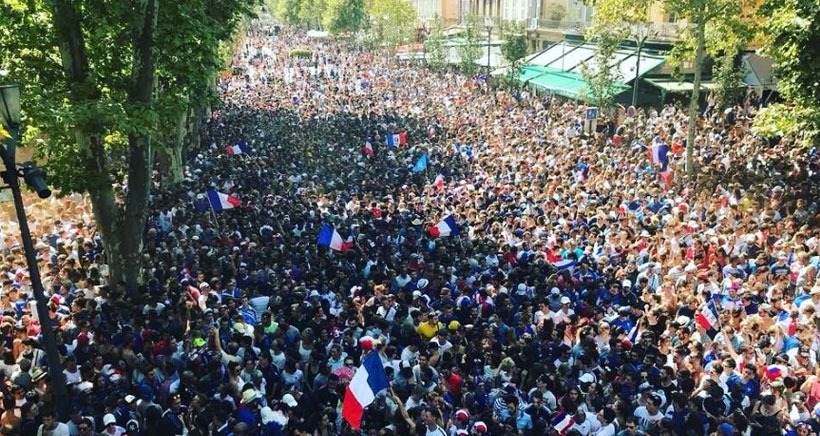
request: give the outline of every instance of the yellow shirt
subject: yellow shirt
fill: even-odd
[[[421,336],[427,340],[429,340],[436,336],[437,332],[442,328],[443,328],[443,324],[439,322],[435,324],[431,324],[430,322],[425,322],[418,326],[416,330]]]

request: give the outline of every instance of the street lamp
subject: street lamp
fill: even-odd
[[[488,79],[490,74],[491,68],[490,61],[491,39],[491,35],[492,29],[494,25],[494,19],[490,16],[485,16],[485,26],[487,30],[487,71]]]
[[[67,418],[68,397],[63,373],[51,320],[48,314],[47,304],[21,194],[19,180],[21,176],[29,186],[36,191],[40,198],[49,198],[51,192],[45,181],[43,172],[32,162],[28,161],[18,166],[15,161],[16,144],[21,118],[20,85],[1,85],[0,90],[0,119],[8,128],[10,137],[3,146],[0,146],[0,152],[5,168],[0,174],[6,185],[0,188],[11,190],[33,291],[42,334],[44,350],[47,358],[48,370],[51,380],[50,386],[53,390],[59,419]]]

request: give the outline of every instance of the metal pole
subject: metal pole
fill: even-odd
[[[645,38],[637,38],[638,45],[636,67],[636,76],[633,85],[632,106],[636,108],[639,85],[640,77],[640,64],[642,49],[645,39]]]
[[[492,27],[488,26],[487,29],[488,33],[487,54],[487,72],[488,78],[489,80],[490,70],[491,72],[490,59],[491,39],[491,35]]]
[[[20,229],[23,246],[31,281],[41,328],[44,349],[47,359],[48,370],[50,377],[50,387],[53,391],[54,395],[57,417],[61,420],[68,418],[68,396],[60,356],[57,350],[56,338],[52,326],[52,322],[48,314],[46,299],[39,271],[38,266],[21,194],[18,174],[15,159],[15,151],[18,132],[17,126],[9,126],[9,132],[11,136],[6,146],[2,148],[2,158],[6,168],[1,174],[4,181],[12,191],[16,215]]]

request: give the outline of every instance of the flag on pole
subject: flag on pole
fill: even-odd
[[[237,207],[241,205],[241,201],[238,199],[230,195],[213,190],[210,190],[205,193],[210,206],[214,211],[219,211],[233,208]]]
[[[371,142],[370,141],[366,141],[364,146],[363,148],[363,152],[368,156],[372,157],[374,154],[374,150]]]
[[[347,388],[341,410],[342,415],[347,422],[354,430],[358,431],[360,427],[365,408],[373,402],[380,391],[389,388],[389,383],[387,375],[378,352],[370,352],[363,360],[361,365],[356,372]]]
[[[326,224],[324,224],[318,236],[317,244],[321,246],[326,246],[334,250],[342,252],[346,251],[353,246],[352,240],[345,241],[335,229]]]
[[[407,145],[407,137],[406,132],[401,132],[394,134],[387,134],[386,139],[386,145],[392,147],[397,147],[400,145]]]
[[[426,170],[428,165],[428,159],[426,154],[424,154],[418,159],[413,168],[413,173],[417,173],[422,172]]]
[[[452,215],[449,215],[443,219],[433,226],[430,226],[428,229],[429,234],[434,237],[439,237],[454,236],[459,234],[459,227]]]
[[[640,329],[642,318],[638,320],[638,321],[632,328],[628,333],[627,339],[628,338],[629,339],[631,343],[636,344],[637,342],[638,336]]]
[[[244,141],[239,141],[237,144],[228,146],[226,147],[226,151],[229,155],[246,154],[250,153],[250,149]]]

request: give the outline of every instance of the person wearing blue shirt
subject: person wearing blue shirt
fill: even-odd
[[[630,332],[634,324],[633,320],[629,317],[631,310],[629,307],[621,307],[618,312],[618,316],[609,323],[613,326],[619,326],[623,328],[627,333]]]

